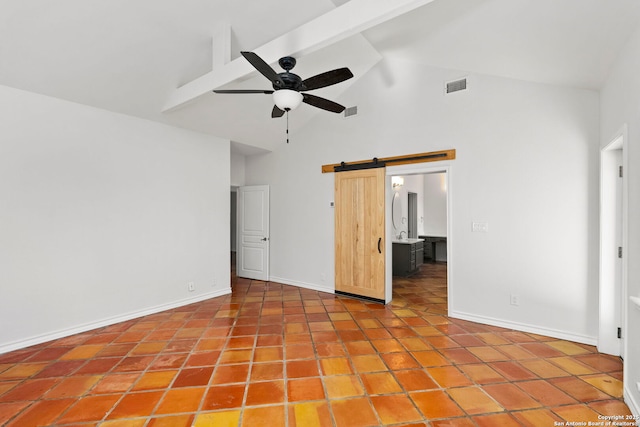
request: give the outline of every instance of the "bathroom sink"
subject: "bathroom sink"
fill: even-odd
[[[409,238],[397,239],[397,238],[392,241],[395,243],[412,244],[414,243],[424,241],[424,239],[414,238]]]

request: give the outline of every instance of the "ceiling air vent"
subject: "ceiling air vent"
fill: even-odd
[[[463,91],[467,89],[467,80],[468,79],[464,78],[462,79],[453,81],[445,83],[445,93],[448,94],[460,91]]]
[[[344,113],[344,117],[346,118],[357,115],[358,111],[357,110],[357,106],[351,106],[353,107],[349,107],[345,108]]]

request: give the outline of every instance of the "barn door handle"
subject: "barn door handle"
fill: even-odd
[[[382,241],[381,236],[378,241],[378,250],[380,254],[381,252],[381,239]]]

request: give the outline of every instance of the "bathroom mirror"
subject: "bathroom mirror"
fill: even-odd
[[[402,209],[400,197],[400,193],[395,191],[392,201],[392,221],[394,229],[398,230],[401,226],[402,216]]]

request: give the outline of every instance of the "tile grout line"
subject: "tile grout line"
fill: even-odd
[[[355,307],[342,307],[355,323],[351,325],[343,331],[357,330],[364,335],[359,339],[351,340],[358,337],[345,333],[345,337],[349,337],[348,341],[343,340],[342,329],[337,329],[330,314],[343,311],[337,306],[338,299],[325,298],[317,294],[309,294],[310,298],[305,301],[306,295],[299,289],[295,289],[303,314],[296,314],[297,310],[286,310],[286,301],[290,300],[289,287],[276,285],[272,291],[264,288],[260,291],[261,299],[261,312],[277,300],[281,309],[279,317],[281,323],[285,326],[289,316],[304,321],[307,326],[308,341],[313,351],[313,355],[325,398],[321,402],[328,407],[332,425],[340,423],[333,411],[332,402],[345,401],[360,396],[348,396],[344,398],[329,399],[322,369],[322,363],[325,359],[329,360],[338,356],[328,351],[326,357],[321,357],[318,350],[320,344],[339,345],[344,352],[350,368],[356,376],[371,409],[381,423],[380,413],[371,404],[371,396],[386,396],[399,395],[408,396],[418,414],[422,412],[411,397],[407,388],[401,383],[396,375],[401,370],[414,370],[413,366],[409,368],[399,365],[393,370],[390,357],[382,357],[400,351],[416,363],[415,368],[426,375],[437,387],[433,389],[442,392],[451,399],[463,415],[437,419],[467,419],[475,425],[477,417],[489,417],[504,414],[521,422],[526,419],[534,419],[535,415],[521,415],[538,413],[536,411],[543,410],[553,419],[564,419],[569,413],[567,408],[576,406],[570,410],[601,413],[606,405],[622,401],[609,393],[610,387],[601,382],[609,378],[620,382],[620,366],[615,364],[615,360],[607,358],[594,351],[593,347],[536,335],[521,333],[504,329],[479,325],[448,318],[440,314],[418,310],[406,304],[379,311],[369,307],[362,311]],[[232,325],[227,328],[219,358],[229,347],[237,327],[248,325],[255,320],[256,326],[250,358],[247,362],[247,375],[240,417],[246,416],[248,389],[252,381],[251,376],[257,366],[255,358],[257,354],[262,321],[267,319],[260,315],[255,318],[246,311],[253,302],[248,301],[251,285],[242,285],[234,297],[225,299],[215,306],[216,314],[226,306],[233,307],[236,301],[242,305],[237,308]],[[346,345],[350,341],[367,343],[386,369],[382,372],[390,373],[402,390],[371,395],[363,383],[364,378],[355,368],[352,356]],[[472,388],[481,390],[484,396],[504,410],[497,412],[480,412],[473,415],[464,410],[450,392],[455,389]],[[163,418],[180,413],[164,414],[155,414],[181,373],[188,369],[195,369],[210,365],[187,365],[200,342],[205,339],[207,328],[217,326],[212,319],[200,334],[190,352],[185,353],[185,357],[168,386],[163,387],[164,392],[147,418],[136,417],[124,418],[124,420],[144,420],[146,425],[150,425],[152,416],[159,415]],[[513,406],[508,409],[489,393],[488,390],[508,390],[510,386],[541,406],[521,408]],[[294,406],[297,402],[290,402],[287,385],[290,380],[287,369],[287,348],[295,349],[287,346],[286,331],[283,326],[281,330],[282,346],[282,358],[283,396],[285,423],[289,426],[296,418],[290,418],[288,408]],[[105,373],[101,373],[102,378],[109,375],[125,375],[130,372],[139,375],[121,396],[130,395],[138,391],[132,389],[143,380],[145,373],[154,372],[149,370],[152,363],[160,357],[160,352],[156,353],[154,358],[143,371],[133,371],[111,372],[129,357],[134,357],[135,345],[123,355],[119,355],[119,361]],[[524,384],[536,381],[553,387],[570,398],[574,402],[549,404],[537,398],[533,388]],[[462,385],[444,386],[437,382],[427,369],[455,369],[470,385]],[[467,361],[456,349],[468,349],[477,347],[491,348],[504,356],[494,362],[489,358],[476,356],[474,352],[469,352],[477,361]],[[426,366],[416,358],[417,352],[432,352],[447,361],[446,365]],[[495,375],[489,374],[490,378],[501,379],[498,381],[482,382],[482,376],[478,376],[478,382],[472,378],[472,370],[462,369],[468,365],[477,365],[491,370]],[[569,383],[560,383],[564,378],[583,384],[585,392],[591,390],[597,395],[582,399],[576,390],[570,391],[566,387],[560,388],[560,384],[572,385]],[[202,319],[202,312],[212,310],[194,304],[194,311],[178,310],[175,314],[190,312],[184,319],[182,329],[190,321]],[[189,413],[195,423],[206,398],[207,392],[213,386],[213,377],[220,364],[216,362],[199,404],[197,414]],[[375,333],[370,336],[364,334],[364,324],[359,321],[370,319],[378,323],[373,329],[382,329],[390,336],[384,336],[380,333]],[[66,377],[53,377],[57,382],[51,385],[46,393],[62,385],[66,378],[79,378],[88,377],[93,374],[90,372],[79,375],[71,374]],[[423,335],[417,331],[418,319],[422,319],[430,327],[440,335]],[[326,321],[331,322],[335,338],[323,335],[324,327],[318,324],[311,331],[311,324]],[[512,365],[530,374],[521,377],[509,375],[508,371],[498,370],[497,367],[507,367]],[[465,346],[455,339],[460,335],[475,337],[480,345]],[[540,348],[540,352],[544,353],[546,348],[552,348],[559,352],[557,356],[549,357],[531,352],[532,348]],[[160,331],[161,322],[148,332],[137,344],[144,342],[153,334]],[[141,320],[130,324],[127,329],[118,330],[118,338],[145,321]],[[569,372],[567,368],[569,362],[586,368],[586,374],[577,368]],[[406,323],[411,317],[404,316],[401,310],[411,310],[417,321]],[[35,373],[28,377],[17,378],[17,384],[24,384],[33,379]],[[83,392],[82,397],[90,396],[91,390],[98,388],[99,381]],[[411,346],[410,338],[419,339],[425,348]],[[28,358],[37,357],[38,352],[46,350],[48,346],[42,346],[36,351],[30,352]],[[78,372],[92,360],[97,360],[93,356],[72,372]],[[58,420],[62,418],[76,403],[73,403],[58,415]],[[400,328],[408,328],[414,335],[398,334]],[[445,336],[456,346],[448,345],[446,341],[430,337]],[[576,347],[586,350],[584,354],[572,354],[563,350],[578,351]],[[297,339],[289,345],[307,345],[305,340]],[[554,377],[548,373],[565,372],[567,376]],[[531,340],[522,341],[517,334],[523,334]],[[14,417],[19,417],[28,411],[28,406]],[[261,407],[270,407],[278,404],[251,405]],[[120,401],[119,399],[108,412],[114,411]],[[313,402],[316,400],[303,400],[298,403]],[[523,357],[518,348],[528,353]],[[85,337],[81,345],[92,339]],[[501,338],[505,342],[500,342],[493,338]],[[415,393],[430,391],[421,389]],[[550,370],[545,371],[545,362]],[[432,421],[423,416],[423,421]],[[374,392],[385,388],[374,388]],[[8,422],[12,422],[17,418],[11,418]],[[317,307],[323,307],[321,313]],[[157,372],[161,372],[169,368],[164,368]],[[197,363],[206,360],[201,358]],[[167,338],[167,343],[173,341]],[[486,418],[484,423],[492,418]],[[328,304],[335,301],[334,305]]]

